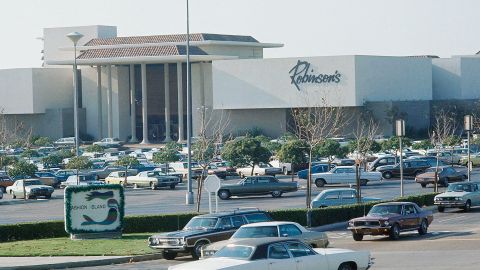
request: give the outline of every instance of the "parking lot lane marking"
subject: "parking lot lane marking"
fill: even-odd
[[[462,216],[458,216],[451,218],[444,219],[438,220],[437,221],[437,222],[442,223],[444,222],[453,220],[458,219],[465,219],[465,218],[470,216],[468,215],[460,215]]]

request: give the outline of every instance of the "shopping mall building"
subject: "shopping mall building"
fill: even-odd
[[[476,55],[441,58],[429,56],[408,57],[351,55],[347,56],[320,56],[265,59],[262,54],[264,49],[282,48],[283,44],[261,42],[250,36],[197,33],[191,34],[190,51],[191,69],[193,136],[198,132],[203,114],[214,120],[229,118],[226,132],[237,134],[256,128],[273,137],[284,134],[290,128],[292,108],[319,106],[344,107],[352,113],[371,112],[380,124],[380,134],[392,135],[394,118],[405,118],[408,131],[422,133],[429,129],[433,108],[439,104],[456,104],[457,108],[469,109],[480,96],[480,59]],[[79,97],[80,133],[91,135],[96,139],[104,137],[117,137],[123,140],[141,141],[145,143],[186,139],[187,99],[186,38],[185,34],[118,37],[115,26],[83,26],[44,29],[44,67],[0,70],[0,107],[7,119],[22,122],[33,129],[33,134],[55,137],[73,136],[73,98],[72,67],[74,56],[73,44],[65,35],[76,30],[85,36],[78,42],[76,62],[79,66]]]

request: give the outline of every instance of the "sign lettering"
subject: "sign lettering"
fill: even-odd
[[[306,61],[300,61],[299,59],[297,63],[289,72],[291,80],[291,84],[295,85],[298,91],[300,91],[300,85],[306,83],[318,84],[327,83],[340,83],[341,74],[337,70],[332,74],[316,74],[310,63]]]

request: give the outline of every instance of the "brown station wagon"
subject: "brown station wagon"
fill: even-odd
[[[161,250],[164,258],[168,260],[174,260],[178,253],[190,253],[194,259],[198,259],[201,254],[201,250],[203,246],[211,243],[228,239],[234,234],[239,227],[245,224],[260,222],[271,221],[271,217],[265,212],[257,209],[240,209],[232,211],[201,215],[195,217],[190,220],[182,230],[153,235],[148,239],[149,247],[155,249]]]
[[[10,186],[12,186],[15,181],[10,178],[9,176],[5,175],[0,175],[0,188],[3,192],[4,193],[6,192],[6,188]]]
[[[400,232],[417,230],[420,235],[426,234],[429,226],[433,220],[433,216],[432,212],[421,209],[417,204],[409,202],[392,202],[374,205],[366,216],[353,219],[348,222],[348,229],[352,231],[352,234],[355,241],[361,241],[364,235],[388,235],[391,239],[395,240],[399,238]]]

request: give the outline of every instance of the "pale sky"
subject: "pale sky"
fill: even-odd
[[[480,50],[480,1],[472,0],[290,0],[190,0],[190,33],[201,32],[209,33],[250,35],[262,42],[285,43],[285,48],[265,49],[264,57],[285,57],[362,54],[367,55],[413,55],[428,54],[446,57],[457,55],[473,54]],[[185,13],[185,0],[2,0],[0,11],[0,68],[37,67],[41,64],[40,60],[42,44],[36,37],[41,37],[43,27],[54,27],[88,25],[116,25],[119,36],[186,33]]]

